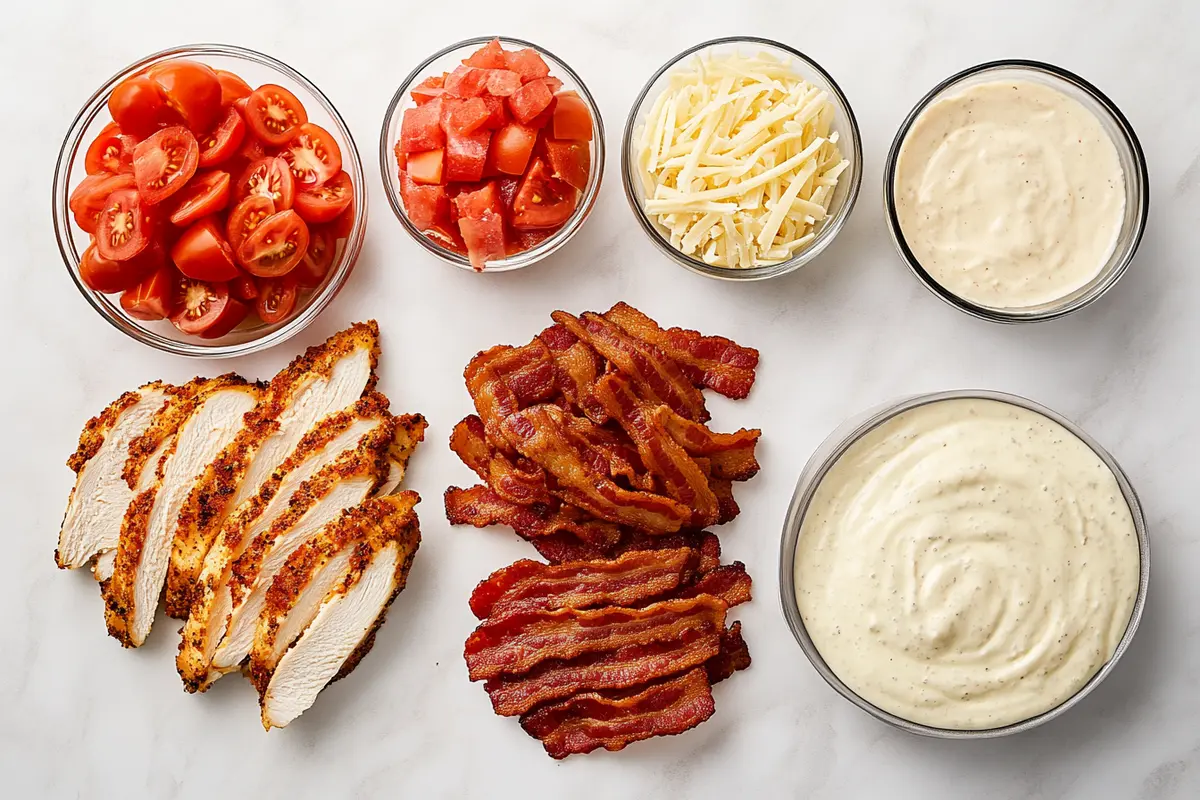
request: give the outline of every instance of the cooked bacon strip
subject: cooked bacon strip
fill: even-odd
[[[724,524],[736,518],[740,514],[740,509],[733,495],[731,482],[727,480],[715,479],[710,479],[710,486],[718,498],[719,514],[718,524]]]
[[[452,525],[469,524],[479,528],[502,524],[512,527],[519,536],[535,543],[553,536],[567,534],[598,548],[614,546],[622,533],[618,525],[593,518],[570,506],[559,506],[555,508],[517,505],[506,500],[486,486],[478,485],[467,489],[451,487],[444,494],[447,519]]]
[[[530,735],[540,740],[551,758],[562,759],[569,755],[587,753],[601,747],[611,751],[619,751],[631,743],[655,736],[679,734],[707,720],[715,710],[709,682],[703,669],[694,669],[679,677],[653,685],[637,694],[588,692],[558,703],[548,705],[522,717],[521,724]]]
[[[546,561],[552,564],[558,564],[567,562],[611,558],[614,554],[614,546],[604,546],[591,542],[584,541],[569,533],[563,532],[535,538],[524,537]]]
[[[611,417],[619,422],[637,447],[641,460],[661,482],[667,494],[691,509],[690,527],[700,528],[716,523],[719,517],[718,499],[709,485],[709,479],[683,447],[671,437],[653,412],[655,408],[637,397],[629,380],[618,373],[610,373],[597,381],[595,389],[597,398]]]
[[[691,510],[675,500],[646,492],[626,490],[595,469],[596,453],[580,437],[572,436],[566,426],[564,413],[557,406],[537,405],[507,417],[500,427],[509,443],[523,455],[543,468],[552,478],[550,490],[555,496],[598,517],[653,533],[669,533],[678,530],[693,517]]]
[[[531,344],[516,348],[509,346],[497,346],[476,355],[464,371],[467,387],[493,446],[508,450],[498,427],[504,418],[527,406],[551,399],[556,392],[555,363],[546,345],[536,338]]]
[[[734,672],[748,668],[751,664],[751,658],[746,644],[741,634],[741,622],[737,621],[721,634],[720,640],[719,653],[705,664],[705,669],[708,675],[710,683],[715,684],[731,676]]]
[[[633,606],[646,600],[664,595],[687,583],[699,559],[698,552],[685,548],[671,550],[630,552],[612,560],[593,560],[551,565],[524,559],[495,572],[478,584],[470,599],[471,610],[481,620],[519,610],[554,610],[560,608],[580,609],[604,605]]]
[[[708,457],[713,477],[737,481],[745,481],[757,474],[760,468],[755,456],[755,448],[762,431],[756,429],[741,429],[731,434],[715,433],[704,425],[684,418],[664,406],[660,406],[654,412],[657,421],[690,455]]]
[[[547,346],[554,361],[557,388],[569,405],[577,406],[590,418],[598,422],[604,422],[604,414],[592,395],[592,387],[603,367],[602,361],[593,349],[561,325],[555,324],[542,331],[537,338]]]
[[[705,422],[709,417],[702,394],[692,383],[676,363],[655,346],[627,334],[620,328],[599,315],[588,312],[577,318],[563,311],[555,311],[551,315],[555,322],[561,324],[577,337],[591,346],[618,369],[630,378],[643,398],[656,404],[664,404],[689,419]]]
[[[759,353],[755,349],[741,346],[723,337],[702,335],[696,331],[677,328],[665,330],[644,314],[623,302],[619,302],[603,315],[607,320],[617,325],[629,334],[655,346],[672,358],[695,384],[705,386],[733,399],[741,399],[747,396],[754,382]]]
[[[485,686],[497,715],[508,716],[524,714],[540,704],[570,696],[585,691],[625,689],[641,685],[703,665],[719,657],[723,633],[687,630],[678,638],[642,645],[633,645],[612,651],[598,653],[568,661],[548,661],[523,676],[502,676],[488,680]]]
[[[736,561],[731,564],[719,566],[702,576],[700,580],[678,593],[676,597],[684,598],[707,594],[716,596],[723,600],[728,606],[732,607],[751,600],[751,588],[752,582],[742,562]]]
[[[498,619],[489,619],[480,624],[467,640],[464,652],[471,680],[483,680],[505,674],[522,674],[549,659],[570,659],[591,653],[612,650],[635,644],[646,644],[680,636],[685,630],[718,631],[723,629],[727,606],[723,601],[709,594],[693,598],[661,601],[637,610],[611,607],[590,610],[562,609],[551,611],[517,611]]]
[[[573,435],[585,442],[596,460],[594,466],[597,471],[605,472],[613,479],[624,478],[632,488],[652,492],[656,486],[654,476],[647,471],[636,448],[618,432],[598,425],[588,418],[567,414],[565,418],[567,426]],[[599,406],[599,402],[593,393],[592,400]]]
[[[492,447],[487,440],[483,421],[477,416],[471,415],[458,423],[452,431],[450,442],[451,450],[501,497],[511,502],[523,505],[531,505],[536,503],[549,504],[552,500],[547,488],[544,472],[534,464],[523,458],[514,461]]]

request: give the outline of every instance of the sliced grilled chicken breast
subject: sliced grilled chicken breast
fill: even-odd
[[[157,453],[166,437],[172,440],[157,463],[154,485],[135,496],[124,519],[112,575],[105,585],[106,619],[110,633],[127,647],[141,646],[150,630],[162,590],[180,510],[184,501],[207,466],[242,429],[245,416],[257,404],[262,388],[230,373],[214,379],[199,379],[188,384],[188,393],[173,400],[141,439],[131,445],[131,454],[141,444]]]
[[[185,619],[190,610],[194,586],[208,551],[230,515],[258,494],[312,428],[329,415],[347,409],[374,388],[378,349],[378,327],[374,321],[354,325],[309,349],[273,378],[260,404],[246,424],[245,429],[208,467],[182,508],[179,528],[170,556],[166,595],[167,613]]]
[[[421,538],[414,508],[419,499],[412,491],[367,502],[325,527],[318,536],[293,553],[270,587],[264,612],[259,618],[250,665],[251,678],[259,689],[263,725],[267,729],[286,726],[310,706],[326,685],[349,674],[373,645],[375,635],[391,603],[403,588]]]
[[[76,474],[76,481],[71,493],[61,528],[55,559],[59,568],[76,569],[86,565],[98,556],[115,551],[119,537],[122,519],[135,493],[123,478],[123,468],[129,454],[129,444],[143,434],[167,401],[167,385],[155,382],[123,395],[87,423],[81,435],[77,451],[68,461],[68,465]]]

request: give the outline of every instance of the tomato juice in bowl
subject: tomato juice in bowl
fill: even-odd
[[[596,202],[604,166],[604,127],[595,103],[579,76],[558,58],[538,45],[508,37],[479,37],[453,44],[427,58],[401,83],[386,112],[380,136],[380,169],[389,202],[405,230],[431,254],[460,268],[491,272],[506,271],[528,266],[562,247],[581,226]]]
[[[200,44],[173,48],[146,57],[107,80],[76,115],[60,150],[53,186],[54,225],[62,258],[82,295],[111,324],[138,341],[167,352],[196,357],[223,357],[259,351],[289,338],[312,322],[343,286],[361,249],[366,225],[366,197],[361,159],[345,122],[321,91],[296,70],[262,53],[226,45]],[[106,239],[104,253],[80,221],[80,185],[105,181],[95,192],[119,225],[145,220],[153,241],[135,255],[113,250],[126,236]],[[180,97],[191,99],[186,61],[217,72],[221,86],[220,108],[204,114],[204,103],[178,103]],[[248,90],[270,88],[271,103],[253,106],[275,110],[277,98],[288,98],[304,109],[283,128],[262,116],[253,134]],[[142,127],[130,108],[145,109],[145,102],[124,102],[152,78],[172,104],[163,113],[170,119]],[[152,261],[133,288],[110,279],[114,259],[118,267],[139,269],[138,260]],[[274,222],[247,243],[230,233],[236,222],[246,234],[268,217]],[[274,200],[234,213],[244,196],[273,193]],[[231,140],[244,142],[235,153],[219,152]],[[135,247],[140,246],[138,224],[128,224]],[[289,232],[286,251],[279,245],[278,232]],[[264,144],[264,137],[285,138],[286,144]],[[167,312],[176,319],[146,321]],[[113,121],[114,109],[125,126]],[[212,317],[235,309],[222,320]]]

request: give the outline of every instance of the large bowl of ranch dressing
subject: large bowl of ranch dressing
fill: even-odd
[[[1006,61],[983,64],[952,76],[927,94],[900,125],[884,169],[885,215],[899,254],[918,278],[944,301],[974,316],[997,322],[1029,322],[1057,318],[1089,304],[1113,286],[1131,263],[1145,228],[1149,204],[1148,174],[1140,144],[1128,120],[1098,88],[1066,70],[1040,62]]]
[[[881,720],[914,733],[945,738],[995,737],[1027,730],[1066,712],[1104,680],[1130,643],[1143,611],[1149,574],[1149,544],[1138,498],[1117,462],[1082,430],[1057,414],[1024,398],[981,389],[915,396],[856,417],[836,430],[813,455],[800,478],[783,531],[780,568],[782,608],[796,639],[821,676],[843,696]]]

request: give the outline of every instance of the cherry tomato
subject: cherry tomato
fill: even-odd
[[[171,249],[171,259],[184,276],[197,280],[213,282],[223,282],[237,277],[240,273],[234,260],[232,251],[212,216],[193,223]]]
[[[316,288],[322,284],[335,256],[336,240],[328,226],[309,226],[309,244],[300,262],[289,276],[294,276],[299,286],[307,288]]]
[[[135,184],[133,176],[127,173],[116,175],[108,173],[99,173],[87,177],[72,191],[68,205],[78,226],[85,232],[91,234],[95,233],[99,215],[104,208],[109,195],[115,191],[134,188]]]
[[[243,301],[254,301],[259,295],[259,289],[253,278],[243,274],[239,274],[238,276],[229,281],[229,290],[231,295],[237,299]]]
[[[566,222],[574,211],[577,203],[577,190],[564,181],[554,178],[542,159],[537,157],[523,180],[513,203],[513,213],[511,224],[514,228],[526,230],[556,227]]]
[[[226,283],[199,281],[184,277],[176,282],[174,293],[175,304],[178,309],[169,319],[183,333],[209,338],[218,338],[225,335],[244,319],[247,313],[247,307],[239,301],[231,297]]]
[[[215,71],[221,86],[221,107],[231,106],[235,102],[247,97],[252,93],[252,89],[244,80],[234,73],[225,70],[217,69]]]
[[[139,139],[149,136],[163,124],[172,121],[175,117],[168,106],[160,88],[157,84],[144,75],[137,75],[123,81],[115,87],[108,99],[108,107],[114,121],[123,133]]]
[[[107,259],[115,261],[123,261],[132,259],[144,250],[152,237],[154,224],[138,192],[132,189],[120,189],[109,194],[104,206],[98,217],[96,231],[96,244],[98,253]]]
[[[147,75],[162,91],[166,104],[183,118],[188,128],[195,133],[209,130],[217,119],[221,109],[222,88],[217,74],[209,67],[198,62],[183,60],[171,60],[157,64],[150,68]]]
[[[226,225],[226,233],[227,239],[236,253],[241,244],[249,234],[265,219],[275,213],[275,207],[273,201],[268,197],[258,194],[247,197],[240,201],[229,215]]]
[[[134,151],[134,175],[144,203],[153,205],[162,201],[182,188],[194,174],[198,165],[199,150],[194,136],[184,127],[174,126],[160,130],[139,144]]]
[[[198,138],[199,156],[199,166],[203,167],[219,164],[229,159],[239,151],[245,136],[246,126],[240,114],[233,108],[229,108],[224,116],[212,131]]]
[[[229,203],[231,194],[229,173],[215,169],[199,172],[174,198],[174,209],[169,220],[177,226],[187,226],[201,218],[225,209]]]
[[[348,238],[354,226],[356,213],[356,207],[352,199],[350,206],[340,214],[329,224],[329,228],[335,240]]]
[[[347,174],[343,171],[321,186],[298,193],[295,198],[294,207],[297,212],[306,222],[313,223],[330,222],[348,209],[353,200],[353,187]]]
[[[259,280],[258,285],[259,294],[255,303],[255,310],[262,321],[268,324],[274,324],[287,318],[295,308],[297,288],[297,281],[291,274],[280,278],[264,278]]]
[[[256,194],[270,198],[278,211],[292,208],[295,193],[294,180],[286,161],[278,157],[266,157],[258,160],[247,167],[238,181],[235,194],[239,200]]]
[[[306,224],[294,211],[286,210],[272,215],[264,220],[247,236],[238,248],[238,258],[247,271],[257,277],[279,277],[293,270],[300,262],[309,243],[309,233]]]
[[[109,294],[123,291],[130,288],[147,276],[147,268],[148,262],[140,258],[125,262],[108,260],[99,254],[94,241],[85,251],[80,261],[79,268],[80,277],[87,286],[96,291]]]
[[[330,133],[313,123],[304,123],[296,131],[287,145],[279,154],[287,162],[297,186],[301,189],[314,188],[320,186],[341,171],[342,160],[339,146]]]
[[[132,288],[126,291],[121,297],[120,304],[129,315],[139,319],[150,321],[168,318],[174,312],[174,288],[180,277],[173,267],[164,264]]]
[[[296,129],[308,121],[307,115],[302,103],[287,89],[273,84],[262,85],[250,95],[245,106],[246,120],[252,133],[266,144],[277,145],[284,145],[291,139]]]
[[[114,123],[109,123],[89,146],[85,158],[85,170],[88,176],[104,172],[117,173],[132,171],[132,150],[136,143],[130,137],[122,135],[119,127]]]

